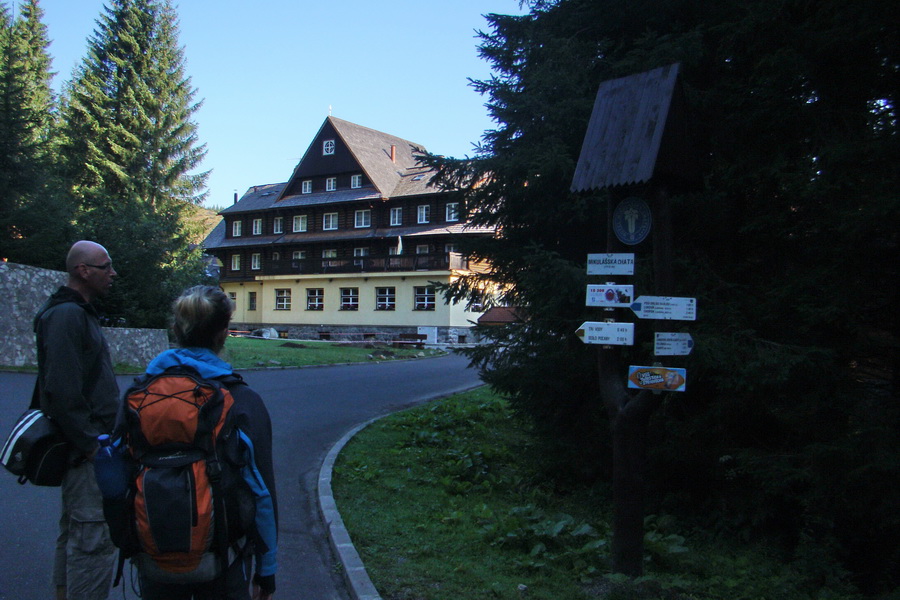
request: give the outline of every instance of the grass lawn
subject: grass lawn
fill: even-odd
[[[552,489],[530,465],[534,453],[524,427],[510,412],[507,405],[485,387],[383,418],[362,431],[344,447],[336,463],[332,483],[338,508],[376,588],[385,600],[569,599],[764,600],[797,600],[858,597],[842,589],[831,589],[806,579],[765,549],[747,547],[736,540],[714,541],[703,532],[680,532],[674,518],[648,515],[645,528],[646,576],[635,581],[609,574],[610,504],[604,489],[560,491]]]
[[[237,370],[252,368],[277,366],[289,367],[403,359],[443,354],[443,351],[433,349],[395,348],[374,342],[366,344],[279,339],[263,339],[239,337],[229,337],[221,354],[222,358],[231,364]]]

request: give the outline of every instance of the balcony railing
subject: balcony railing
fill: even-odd
[[[468,268],[467,261],[457,253],[452,253],[346,257],[336,258],[295,259],[284,259],[276,261],[267,261],[259,271],[252,271],[252,274],[267,275],[324,274],[378,272],[452,270],[464,270]]]

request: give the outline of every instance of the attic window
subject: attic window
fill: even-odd
[[[335,144],[334,140],[327,140],[323,142],[323,155],[333,155],[335,151]]]
[[[355,189],[361,187],[362,177],[362,175],[358,174],[351,176],[351,188]]]

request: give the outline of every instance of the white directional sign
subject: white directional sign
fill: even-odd
[[[576,332],[576,334],[585,344],[622,345],[633,345],[634,341],[634,323],[602,322],[584,322]]]
[[[634,298],[633,285],[587,285],[586,306],[599,307],[630,307]]]
[[[587,275],[633,275],[635,270],[634,261],[635,255],[632,253],[625,253],[621,254],[588,254],[587,259]]]
[[[691,321],[696,320],[696,298],[651,296],[640,296],[629,307],[639,318],[648,319],[686,320]]]
[[[688,333],[655,332],[654,354],[660,356],[667,356],[686,355],[690,354],[694,344],[692,336]]]

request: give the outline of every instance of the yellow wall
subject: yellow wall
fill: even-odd
[[[431,281],[448,282],[452,275],[447,272],[415,272],[318,275],[261,276],[252,282],[221,284],[224,292],[236,292],[236,309],[232,318],[233,322],[274,325],[283,324],[362,326],[415,326],[470,327],[482,313],[467,311],[464,305],[446,305],[440,293],[436,291],[434,311],[414,311],[414,287],[430,285]],[[394,311],[375,310],[375,287],[396,287],[396,307]],[[344,287],[359,287],[359,309],[355,311],[340,311],[340,290]],[[324,292],[324,311],[306,311],[307,288],[322,288]],[[275,310],[275,289],[291,289],[291,310]],[[250,291],[257,291],[257,311],[249,311],[247,296]]]

